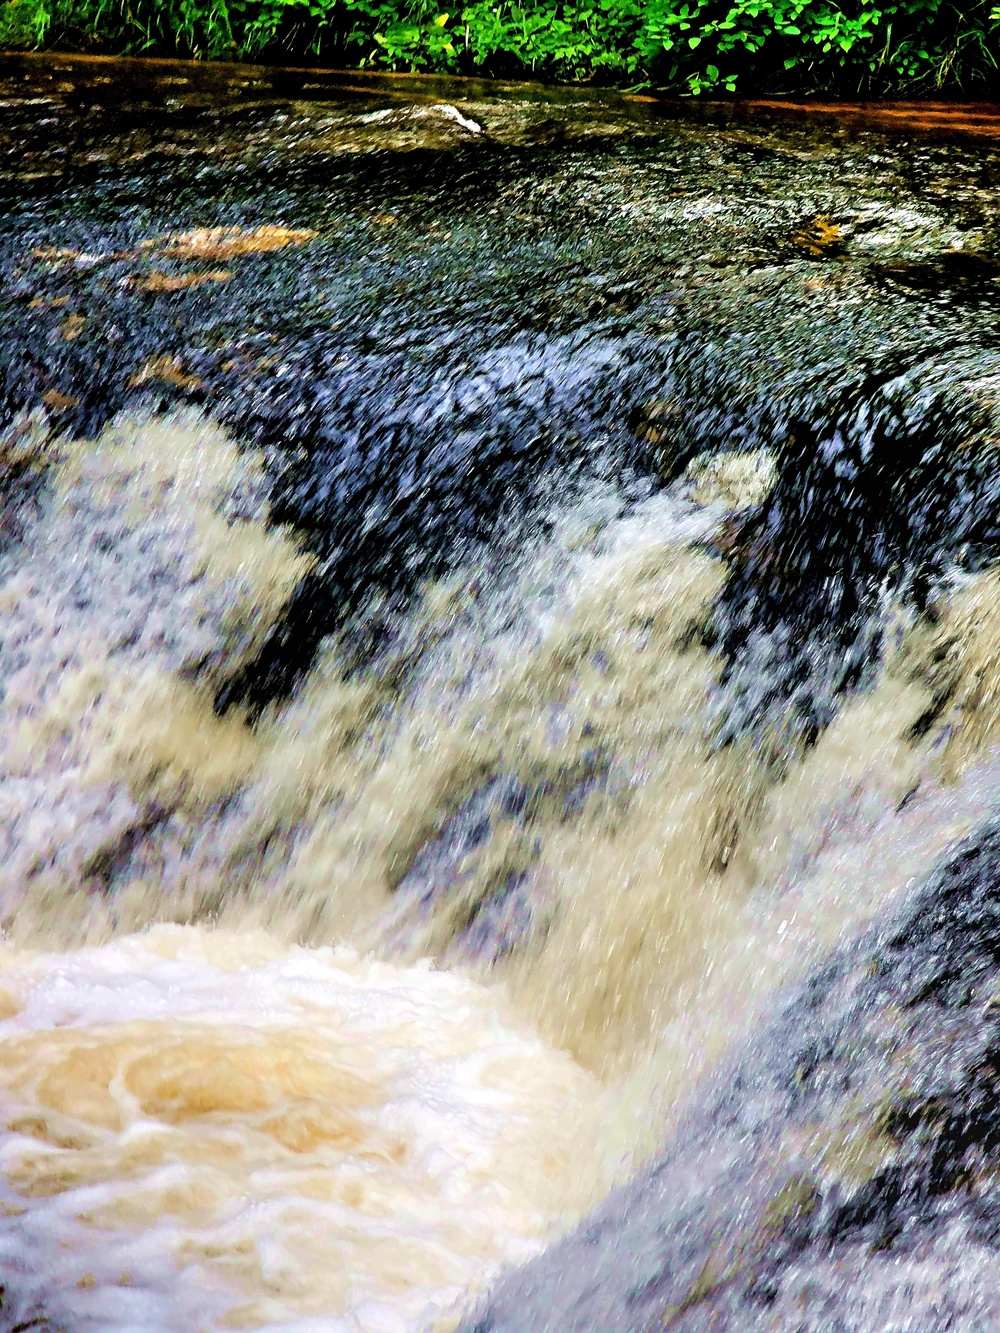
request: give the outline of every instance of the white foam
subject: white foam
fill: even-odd
[[[36,1312],[75,1328],[182,1330],[236,1327],[384,1331],[435,1327],[504,1262],[525,1259],[550,1236],[556,1215],[565,1218],[586,1205],[586,1163],[573,1163],[597,1102],[597,1085],[568,1059],[504,1020],[495,997],[460,974],[363,960],[349,950],[282,950],[264,938],[161,926],[149,934],[70,954],[27,957],[9,951],[0,970],[14,1013],[0,1025],[0,1102],[7,1131],[0,1141],[0,1254],[13,1303],[0,1316],[5,1329]]]

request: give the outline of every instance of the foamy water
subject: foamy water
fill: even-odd
[[[3,1312],[9,1328],[40,1308],[49,1320],[75,1328],[400,1330],[433,1326],[499,1265],[532,1254],[569,1207],[586,1203],[588,1113],[596,1106],[596,1084],[571,1061],[504,1020],[489,993],[459,975],[365,961],[349,951],[279,949],[270,940],[162,926],[145,936],[74,954],[2,959],[4,1019],[0,1033],[0,1103],[8,1131],[0,1149],[3,1189],[0,1252],[13,1301]]]
[[[257,722],[212,711],[215,689],[251,655],[308,565],[291,535],[269,527],[264,463],[197,414],[122,420],[95,444],[36,441],[51,492],[0,590],[0,634],[8,669],[1,706],[4,947],[0,1079],[5,1329],[37,1316],[69,1328],[442,1329],[501,1264],[525,1258],[656,1145],[679,1098],[807,962],[890,900],[993,801],[1000,661],[991,574],[957,585],[931,625],[900,615],[877,685],[851,701],[810,751],[790,759],[768,744],[714,747],[710,722],[720,666],[698,637],[726,571],[701,545],[731,510],[766,495],[774,465],[765,454],[696,462],[680,485],[630,507],[608,486],[565,504],[505,581],[473,565],[424,590],[388,654],[365,672],[349,674],[333,641],[295,697]],[[951,702],[929,733],[915,725],[942,692]],[[479,809],[490,836],[456,834]]]

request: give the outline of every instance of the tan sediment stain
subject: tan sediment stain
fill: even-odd
[[[253,228],[231,227],[206,227],[142,242],[139,250],[151,249],[166,257],[184,260],[227,260],[247,255],[261,254],[304,245],[317,237],[318,231],[308,228],[292,228],[278,224],[263,224]]]
[[[182,360],[176,356],[163,354],[148,358],[142,367],[128,380],[131,386],[138,387],[148,383],[159,381],[190,391],[198,390],[203,387],[203,381],[198,377],[186,371]]]
[[[235,790],[253,771],[260,747],[240,716],[216,717],[210,688],[172,679],[154,670],[147,673],[119,673],[98,661],[68,677],[45,713],[42,729],[32,728],[22,743],[33,747],[41,736],[53,737],[75,730],[86,746],[85,774],[92,782],[126,781],[132,791],[171,807],[182,805],[197,808]]]
[[[50,265],[58,267],[70,263],[74,263],[82,257],[82,252],[72,248],[49,246],[47,247],[36,247],[31,252],[33,257]]]
[[[827,214],[815,218],[792,237],[792,243],[814,257],[823,256],[841,242],[842,238],[840,228]]]
[[[67,341],[72,341],[79,337],[88,323],[87,317],[81,314],[75,313],[68,315],[60,326],[62,337]]]
[[[80,400],[76,397],[65,394],[55,389],[49,389],[41,395],[42,403],[56,411],[65,411],[79,405]]]
[[[320,235],[315,229],[289,227],[282,224],[262,224],[255,227],[226,226],[204,227],[142,240],[135,249],[88,254],[72,248],[51,246],[32,249],[31,258],[53,272],[71,267],[88,269],[116,261],[165,259],[172,261],[225,261],[304,246]],[[176,274],[153,269],[132,276],[130,283],[137,288],[154,294],[179,291],[209,282],[224,283],[232,276],[229,271],[218,269]],[[69,303],[70,296],[33,298],[29,306],[34,309],[58,309]],[[82,329],[82,315],[70,315],[63,323],[63,336],[72,341]]]
[[[180,274],[170,274],[155,270],[133,280],[135,286],[148,293],[171,293],[190,289],[209,283],[226,283],[233,276],[229,270],[217,270]]]

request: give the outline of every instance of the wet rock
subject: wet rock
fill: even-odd
[[[587,1330],[842,1330],[846,1333],[883,1333],[887,1328],[966,1329],[991,1327],[1000,1313],[1000,1197],[995,1186],[1000,1150],[1000,828],[990,825],[956,849],[892,917],[834,954],[685,1118],[684,1127],[665,1156],[605,1204],[575,1233],[525,1270],[509,1274],[466,1328],[481,1333]]]
[[[433,951],[458,960],[485,959],[491,962],[539,944],[544,937],[553,906],[534,874],[541,849],[541,829],[546,815],[567,818],[607,779],[607,766],[597,754],[551,778],[531,783],[507,776],[491,778],[461,804],[435,836],[424,843],[395,888],[394,926],[388,938],[412,950],[414,937]],[[430,925],[431,910],[437,909],[437,919]],[[425,931],[434,931],[434,941]]]
[[[922,290],[886,280],[886,264],[955,266],[959,245],[986,256],[996,232],[998,161],[992,148],[734,118],[730,108],[654,108],[611,95],[362,76],[348,87],[339,76],[185,66],[182,92],[171,65],[125,67],[109,87],[98,63],[13,57],[3,64],[9,174],[0,178],[9,223],[0,240],[1,302],[12,354],[2,383],[6,415],[32,411],[42,399],[68,432],[95,435],[119,408],[197,397],[242,440],[265,447],[274,471],[274,516],[299,530],[317,560],[258,652],[219,684],[217,709],[245,706],[253,716],[296,688],[325,638],[364,623],[354,655],[359,670],[385,647],[380,632],[426,580],[485,552],[502,564],[526,522],[542,521],[553,494],[591,477],[615,479],[625,499],[718,455],[775,457],[775,486],[728,525],[716,546],[732,570],[705,637],[726,663],[713,715],[719,743],[776,735],[791,749],[810,743],[877,671],[891,604],[923,614],[942,578],[997,558],[994,473],[975,441],[997,436],[994,315],[983,301],[973,324],[953,282],[930,308]]]
[[[918,612],[925,610],[932,589],[958,561],[971,568],[994,560],[1000,551],[1000,532],[994,520],[998,483],[986,443],[992,432],[992,405],[981,389],[995,371],[994,357],[986,353],[970,364],[962,358],[900,369],[894,362],[845,389],[815,397],[808,416],[773,423],[783,440],[775,485],[764,502],[726,535],[725,551],[733,572],[718,602],[710,638],[727,656],[721,737],[725,738],[755,727],[798,734],[808,740],[829,723],[843,696],[865,686],[879,657],[882,634],[893,598],[909,601]]]

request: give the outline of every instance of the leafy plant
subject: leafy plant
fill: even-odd
[[[293,54],[381,67],[506,74],[527,72],[550,77],[650,85],[693,93],[837,92],[846,94],[972,90],[991,86],[1000,64],[1000,7],[982,2],[963,5],[944,0],[466,0],[447,9],[431,0],[0,0],[0,44],[19,46],[59,45],[225,58],[282,58]]]

